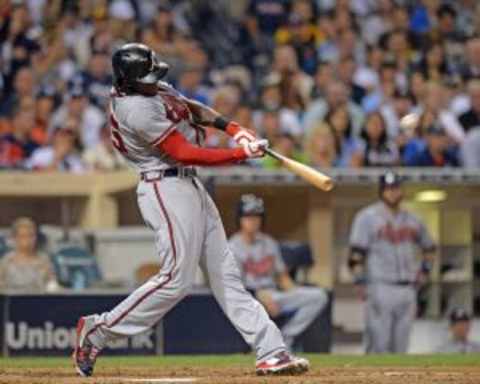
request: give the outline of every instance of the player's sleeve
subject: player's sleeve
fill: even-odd
[[[157,146],[163,142],[169,134],[176,130],[176,124],[167,118],[166,111],[164,105],[155,98],[151,98],[148,103],[142,104],[130,112],[127,118],[128,126],[135,130],[141,137],[153,147]]]
[[[230,149],[216,148],[203,148],[190,143],[179,131],[174,131],[169,133],[165,139],[155,146],[160,151],[166,154],[173,159],[184,165],[191,165],[210,166],[223,165],[237,163],[246,159],[247,155],[244,149],[240,147]]]
[[[417,220],[418,224],[418,230],[417,241],[419,246],[425,254],[426,253],[434,252],[436,248],[435,242],[433,240],[427,228],[423,222],[419,220]]]
[[[365,212],[361,212],[356,215],[351,228],[350,239],[349,241],[351,250],[359,253],[366,254],[368,250],[370,241],[369,236],[369,227],[370,229],[369,216]]]

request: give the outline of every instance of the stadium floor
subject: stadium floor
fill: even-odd
[[[284,377],[255,377],[253,370],[253,357],[248,355],[141,357],[101,357],[98,362],[95,377],[83,379],[76,376],[69,358],[0,358],[0,383],[39,384],[68,384],[87,383],[91,384],[136,383],[197,383],[258,384],[262,383],[289,384],[339,383],[366,384],[386,383],[391,384],[437,383],[441,384],[460,383],[480,383],[480,355],[441,355],[429,356],[425,355],[393,356],[350,356],[314,355],[305,355],[311,360],[312,368],[308,375]]]

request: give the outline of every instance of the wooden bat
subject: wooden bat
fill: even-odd
[[[334,183],[332,179],[328,176],[310,167],[300,163],[294,160],[284,156],[271,149],[266,149],[265,152],[269,155],[276,159],[286,168],[309,183],[318,188],[324,191],[330,191],[334,187]]]

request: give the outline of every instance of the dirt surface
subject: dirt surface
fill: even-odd
[[[420,384],[436,383],[440,384],[461,383],[480,384],[480,367],[417,367],[413,368],[403,367],[381,367],[376,368],[342,367],[330,368],[314,367],[308,374],[301,376],[279,377],[257,377],[251,370],[244,367],[223,368],[201,367],[177,367],[173,368],[137,367],[121,367],[115,368],[99,366],[94,377],[84,379],[77,377],[73,369],[61,368],[0,368],[0,383],[37,384],[75,384],[86,383],[90,384],[139,383],[195,383],[258,384],[263,383],[286,384],[340,383],[365,384]]]

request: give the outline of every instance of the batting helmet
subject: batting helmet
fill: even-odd
[[[379,181],[379,189],[380,195],[381,195],[385,188],[395,186],[400,186],[402,182],[402,180],[400,176],[394,172],[390,170],[389,170],[380,176]]]
[[[241,196],[241,197],[237,207],[237,217],[238,219],[245,216],[260,216],[263,218],[265,215],[265,210],[264,203],[263,199],[258,197],[253,194],[245,194]]]
[[[135,85],[142,84],[155,84],[166,75],[169,67],[166,63],[158,60],[154,51],[144,44],[134,43],[130,43],[124,45],[114,52],[112,59],[112,65],[114,78],[113,83],[115,87],[121,92],[130,93],[138,91]]]

